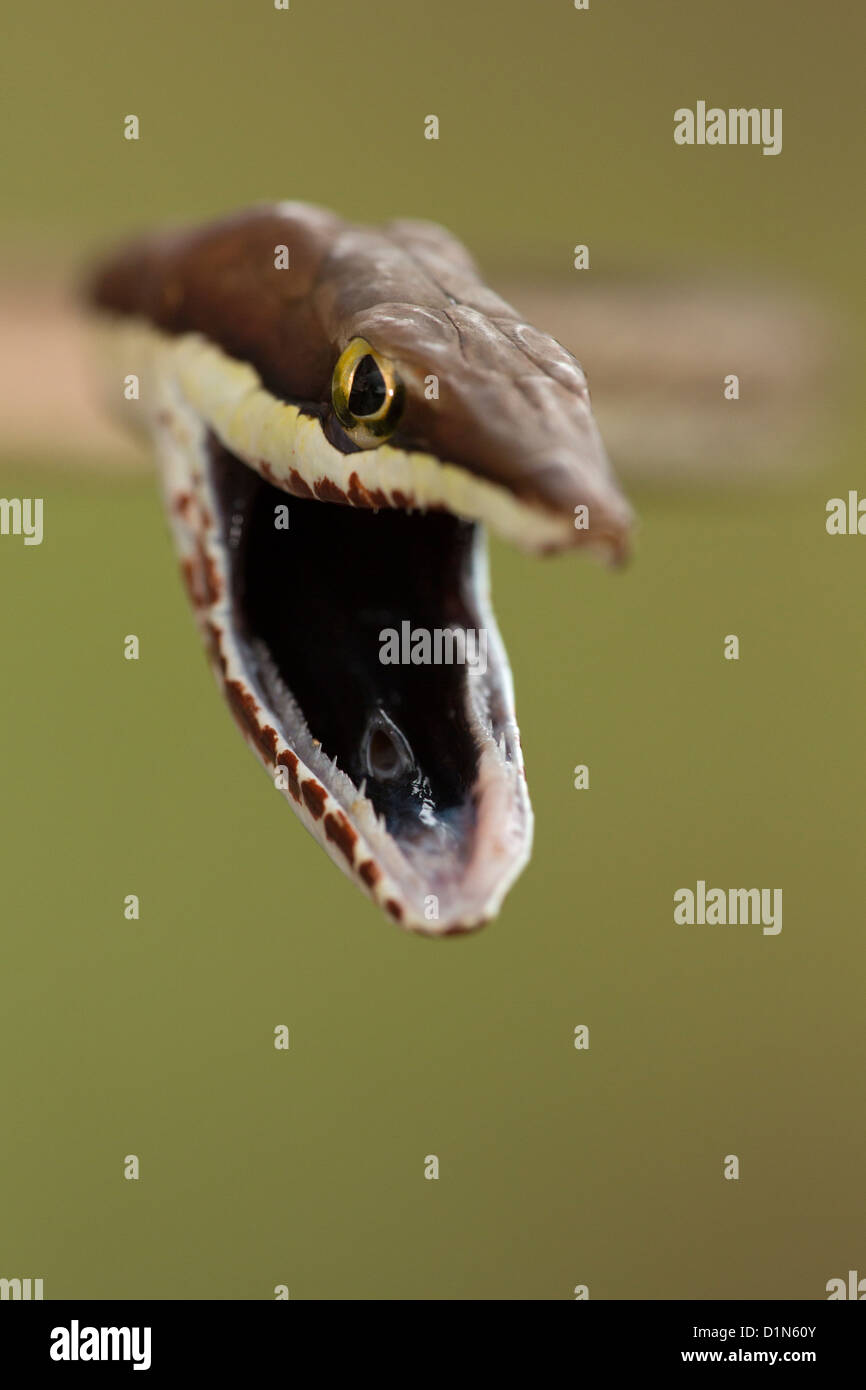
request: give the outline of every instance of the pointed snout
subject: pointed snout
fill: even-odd
[[[404,449],[428,453],[507,490],[519,501],[573,525],[561,529],[562,547],[586,545],[623,560],[634,517],[613,476],[592,412],[587,381],[581,365],[557,340],[521,322],[511,308],[488,292],[484,311],[461,304],[442,308],[391,304],[368,306],[353,316],[349,331],[365,338],[393,362],[405,387],[405,409],[392,443]]]

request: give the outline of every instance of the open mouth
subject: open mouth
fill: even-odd
[[[275,722],[278,736],[316,775],[338,805],[365,829],[375,857],[400,888],[400,900],[463,899],[490,852],[491,791],[501,817],[502,780],[524,784],[516,728],[510,713],[510,676],[487,599],[482,526],[441,511],[368,510],[286,495],[230,452],[211,433],[207,449],[210,490],[217,514],[211,542],[229,589],[224,610],[247,689]]]

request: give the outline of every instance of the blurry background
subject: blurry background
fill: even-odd
[[[458,0],[291,0],[291,10],[217,0],[77,8],[49,1],[9,13],[4,47],[0,495],[45,497],[44,545],[1,538],[2,980],[0,984],[0,1277],[43,1277],[46,1297],[268,1298],[284,1282],[294,1298],[569,1298],[579,1282],[596,1298],[824,1298],[826,1281],[866,1262],[863,1185],[864,539],[826,536],[825,501],[863,484],[862,11],[791,0],[731,0],[723,9],[682,0],[465,4]],[[246,750],[213,686],[179,582],[149,460],[99,420],[68,299],[81,267],[100,246],[150,223],[201,220],[256,200],[287,197],[320,202],[356,219],[434,217],[465,239],[495,285],[567,342],[586,364],[598,417],[642,521],[634,564],[618,575],[568,557],[541,563],[493,543],[494,599],[512,662],[537,826],[534,858],[495,922],[475,937],[434,942],[404,936],[359,896],[307,837]],[[672,893],[702,877],[712,885],[782,887],[784,929],[673,926]],[[696,104],[784,108],[784,149],[676,147],[672,112]],[[122,637],[140,635],[141,662],[122,661]],[[141,922],[123,920],[123,896],[141,895]],[[722,401],[726,373],[740,374],[741,401]],[[571,269],[574,244],[590,245],[591,270]],[[740,662],[721,659],[725,634],[740,635]],[[590,791],[572,789],[574,764],[590,765]],[[140,1156],[141,1181],[123,1181],[125,1154]],[[722,1179],[724,1155],[740,1156],[740,1182]],[[277,1023],[292,1030],[288,1054],[271,1045]],[[121,138],[128,113],[141,119],[139,143]],[[439,143],[422,139],[428,113],[440,116]],[[591,1028],[588,1053],[571,1045],[579,1023]],[[440,1156],[440,1181],[422,1178],[429,1153]]]

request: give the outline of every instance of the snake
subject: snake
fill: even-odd
[[[206,225],[144,234],[102,257],[85,283],[115,413],[153,446],[185,586],[217,681],[248,744],[303,823],[338,866],[395,922],[410,932],[439,937],[471,931],[493,919],[532,854],[533,825],[509,662],[491,605],[487,532],[537,556],[584,548],[618,564],[629,552],[634,515],[613,474],[592,410],[586,374],[570,350],[523,318],[487,286],[465,245],[437,223],[399,218],[374,227],[352,223],[320,206],[284,201],[232,213]]]

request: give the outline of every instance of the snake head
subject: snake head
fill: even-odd
[[[515,310],[485,285],[466,249],[444,229],[429,223],[398,220],[377,231],[351,228],[335,243],[316,299],[323,328],[357,377],[359,356],[366,348],[379,368],[379,386],[391,388],[393,405],[382,417],[383,433],[362,439],[362,448],[387,444],[413,458],[423,488],[425,459],[453,466],[445,477],[436,469],[438,483],[454,482],[452,502],[526,550],[554,550],[582,544],[621,561],[627,554],[633,515],[614,478],[591,409],[589,388],[582,366],[557,340],[523,321]]]
[[[563,346],[529,326],[483,284],[465,248],[433,224],[397,222],[378,229],[352,227],[324,209],[281,203],[192,232],[145,239],[104,262],[88,289],[110,341],[114,373],[140,373],[142,397],[129,411],[154,441],[186,584],[214,670],[245,738],[302,820],[338,865],[394,919],[409,930],[436,936],[471,930],[492,918],[530,856],[532,824],[507,656],[490,606],[485,526],[532,551],[585,545],[622,559],[632,516],[613,480],[592,416],[584,372]]]

